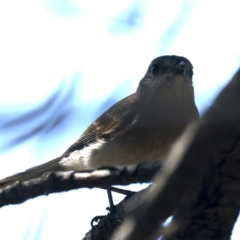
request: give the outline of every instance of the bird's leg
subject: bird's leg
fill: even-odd
[[[112,194],[112,191],[115,192],[126,195],[127,197],[128,195],[128,197],[133,195],[134,193],[135,195],[135,192],[127,190],[114,187],[110,186],[111,187],[99,187],[106,190],[107,190],[108,197],[109,203],[109,208],[107,208],[107,210],[111,210],[110,211],[114,209],[115,206],[114,205]]]
[[[110,190],[113,192],[118,192],[116,193],[122,194],[128,196],[130,196],[136,193],[136,192],[128,190],[118,188],[110,186],[110,187],[105,188],[105,189]]]
[[[113,201],[112,193],[109,187],[109,190],[108,187],[101,187],[99,188],[106,189],[107,191],[109,203],[109,207],[106,208],[109,212],[113,211],[115,207]],[[94,217],[91,221],[91,227],[93,227],[94,226],[94,222],[98,222],[97,223],[106,216],[102,215],[104,216],[98,216]]]
[[[109,206],[110,210],[113,210],[114,209],[114,205],[113,200],[112,193],[110,189],[107,189],[108,198],[109,202]]]

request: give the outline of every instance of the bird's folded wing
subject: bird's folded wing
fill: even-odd
[[[126,131],[131,127],[138,117],[139,113],[139,107],[140,103],[138,101],[136,94],[133,94],[125,98],[115,104],[105,112],[98,118],[87,128],[76,142],[67,149],[62,156],[65,156],[72,152],[76,150],[80,150],[86,146],[97,141],[99,139],[109,140]]]

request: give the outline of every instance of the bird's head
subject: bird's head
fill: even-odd
[[[169,99],[169,101],[178,101],[182,98],[189,97],[193,97],[193,90],[192,81],[193,71],[193,67],[190,61],[184,57],[172,55],[173,56],[162,56],[157,58],[152,61],[148,69],[146,74],[140,82],[138,87],[137,92],[144,101],[148,102],[152,100],[165,100]]]

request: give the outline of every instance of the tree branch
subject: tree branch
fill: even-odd
[[[211,239],[226,240],[230,238],[233,227],[239,213],[240,203],[240,195],[239,193],[240,187],[240,110],[240,69],[229,84],[222,92],[215,102],[214,106],[209,110],[205,117],[207,119],[216,119],[219,126],[219,133],[216,132],[214,139],[208,139],[209,148],[212,144],[211,141],[214,142],[220,137],[221,133],[226,133],[226,135],[222,136],[222,143],[218,147],[218,159],[220,159],[219,164],[215,163],[209,172],[204,178],[201,192],[199,192],[190,213],[180,227],[180,228],[175,235],[164,239],[172,240]],[[183,209],[179,207],[172,224],[183,220]]]
[[[233,79],[217,98],[214,104],[207,112],[199,123],[189,128],[175,146],[168,160],[154,181],[157,185],[148,198],[134,214],[127,218],[111,239],[127,240],[142,239],[155,239],[159,232],[159,227],[174,210],[178,212],[173,223],[162,232],[164,239],[221,239],[228,239],[231,232],[239,210],[240,205],[239,184],[238,174],[240,169],[237,163],[237,171],[233,166],[239,161],[240,117],[240,70]],[[216,180],[219,187],[222,183],[226,183],[218,189],[226,193],[226,196],[218,195],[218,200],[219,206],[225,206],[229,207],[229,211],[224,214],[217,215],[218,222],[214,224],[218,226],[215,230],[214,234],[210,234],[208,229],[203,230],[205,223],[214,219],[200,219],[196,222],[201,222],[201,228],[195,228],[191,221],[188,221],[192,231],[189,232],[189,228],[178,238],[174,237],[175,232],[186,220],[186,216],[194,216],[193,210],[197,210],[193,204],[198,202],[200,196],[206,198],[205,191],[200,191],[203,187],[203,183],[213,184],[210,190],[214,189],[214,184],[212,175],[213,171],[220,171],[221,178]],[[226,222],[226,216],[229,222],[226,226],[221,226],[222,222]],[[232,187],[227,184],[229,181],[234,184],[236,188]],[[226,163],[227,158],[230,163]],[[203,203],[208,203],[205,199]],[[209,209],[212,204],[208,204]],[[221,182],[222,178],[226,180]],[[234,206],[231,205],[233,201]]]
[[[103,187],[107,187],[113,185],[127,185],[133,183],[137,183],[150,182],[157,171],[161,168],[162,164],[159,162],[146,162],[141,164],[133,166],[119,167],[111,167],[101,168],[97,170],[90,171],[72,172],[51,172],[43,174],[41,177],[34,179],[26,181],[21,182],[17,182],[0,190],[0,207],[11,204],[18,204],[23,202],[28,199],[36,197],[42,195],[47,195],[51,193],[66,191],[81,188]]]

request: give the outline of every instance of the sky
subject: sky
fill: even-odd
[[[175,0],[164,1],[154,0],[125,0],[121,1],[105,0],[100,1],[94,0],[83,1],[79,0],[24,0],[20,1],[14,0],[5,1],[0,0],[0,117],[0,179],[51,159],[63,153],[81,134],[88,125],[105,110],[117,101],[135,91],[151,60],[162,55],[180,55],[188,58],[194,66],[194,83],[196,103],[201,114],[209,107],[216,96],[235,73],[240,64],[240,32],[237,31],[240,20],[238,0],[219,1]],[[94,216],[106,214],[107,198],[105,191],[98,189],[81,189],[60,194],[54,194],[33,199],[19,205],[3,207],[0,211],[1,239],[35,240],[52,239],[80,239],[90,228],[90,221]],[[239,239],[240,231],[235,227],[232,240]],[[114,198],[115,202],[120,201],[123,197],[115,193]],[[136,191],[144,186],[135,185],[130,188]]]

